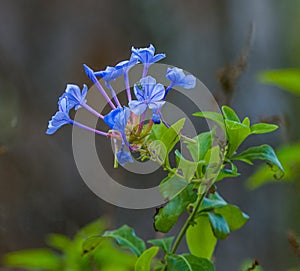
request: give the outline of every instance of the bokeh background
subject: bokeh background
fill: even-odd
[[[153,238],[156,234],[152,226],[152,216],[156,210],[127,210],[113,206],[100,199],[90,191],[78,174],[72,154],[71,127],[66,127],[53,136],[45,135],[48,120],[56,110],[58,97],[64,90],[66,83],[90,84],[82,69],[82,63],[87,63],[97,71],[129,57],[131,46],[146,47],[152,42],[159,52],[166,52],[167,58],[163,62],[188,70],[203,81],[216,97],[220,104],[230,104],[242,117],[249,116],[253,121],[266,120],[277,123],[282,127],[276,133],[248,139],[244,148],[254,143],[268,142],[275,147],[294,141],[300,137],[298,122],[300,100],[274,87],[263,85],[258,82],[257,75],[262,70],[300,66],[300,2],[296,0],[254,0],[250,1],[230,0],[188,0],[149,0],[145,1],[133,0],[84,0],[45,1],[31,0],[0,0],[0,255],[15,250],[45,246],[44,237],[49,232],[61,233],[72,236],[78,228],[103,215],[110,218],[112,229],[125,223],[136,228],[137,233],[145,238]],[[298,263],[290,248],[287,238],[288,229],[299,231],[300,225],[299,189],[293,184],[269,184],[252,192],[245,188],[245,181],[253,169],[241,164],[242,177],[226,181],[218,187],[220,192],[229,201],[238,205],[252,217],[244,228],[232,234],[227,240],[220,242],[217,248],[215,262],[219,271],[237,270],[246,258],[257,258],[265,270],[284,271]],[[220,83],[220,70],[237,62],[242,53],[242,75],[230,90]],[[225,74],[232,74],[232,68],[227,68]],[[252,36],[249,44],[249,32]]]

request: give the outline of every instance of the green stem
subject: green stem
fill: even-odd
[[[191,223],[195,217],[196,214],[204,198],[206,193],[202,193],[198,198],[192,212],[186,221],[178,235],[171,250],[171,253],[175,253],[179,245],[187,230],[191,224]]]

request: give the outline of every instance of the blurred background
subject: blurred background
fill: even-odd
[[[125,224],[135,227],[137,234],[145,238],[153,238],[156,234],[151,223],[155,209],[141,210],[128,210],[109,205],[91,192],[78,174],[72,154],[71,127],[65,127],[53,136],[44,135],[48,121],[57,108],[57,99],[64,90],[66,83],[91,84],[83,71],[82,64],[86,63],[97,71],[130,57],[130,46],[145,47],[152,43],[159,53],[164,52],[168,57],[162,62],[183,68],[198,77],[215,95],[220,104],[230,104],[242,117],[249,116],[253,123],[262,120],[276,123],[282,126],[276,133],[249,138],[243,148],[255,143],[261,144],[266,142],[275,147],[300,139],[297,118],[299,111],[300,99],[271,86],[260,84],[256,77],[260,71],[277,68],[300,67],[300,2],[296,0],[208,1],[200,0],[149,0],[145,1],[131,0],[40,1],[36,0],[0,0],[0,255],[15,250],[45,246],[44,237],[49,232],[61,233],[71,236],[82,226],[103,215],[110,218],[112,228]],[[253,191],[246,190],[245,181],[253,168],[241,164],[240,171],[245,172],[241,177],[226,181],[219,186],[220,193],[229,201],[240,206],[251,218],[246,226],[218,244],[215,260],[218,271],[238,270],[242,262],[248,258],[257,258],[265,270],[280,271],[296,265],[297,260],[289,246],[287,234],[290,229],[300,232],[300,211],[299,190],[295,184],[269,184]],[[234,79],[233,65],[240,60],[242,74],[238,81],[229,86],[220,78]],[[249,48],[249,34],[253,23],[252,40]]]

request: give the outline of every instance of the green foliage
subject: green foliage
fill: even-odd
[[[273,148],[268,145],[262,145],[260,146],[252,147],[237,155],[232,158],[232,160],[239,160],[247,163],[251,165],[254,160],[263,160],[267,162],[267,163],[271,168],[274,173],[274,177],[277,179],[282,178],[284,174],[284,170],[275,153],[273,149]]]
[[[277,155],[278,159],[282,162],[282,166],[284,169],[284,175],[282,179],[284,181],[290,181],[297,180],[300,176],[300,155],[299,157],[300,149],[300,142],[288,145],[278,148]],[[268,170],[267,166],[262,165],[251,175],[247,181],[247,187],[251,189],[255,189],[269,182],[274,182],[274,172]]]
[[[267,71],[260,73],[259,78],[259,80],[263,83],[275,85],[291,92],[295,94],[300,95],[300,70],[298,69],[285,69],[283,70],[275,70]]]
[[[194,161],[200,161],[204,160],[205,156],[212,146],[214,131],[210,131],[208,132],[202,133],[193,138],[193,140],[196,142],[185,142],[190,153]]]
[[[300,95],[300,69],[285,69],[283,70],[275,70],[267,71],[260,73],[259,78],[261,82],[278,86],[285,90],[289,91],[294,94]],[[300,159],[299,154],[300,150],[300,146],[299,141],[295,143],[286,145],[279,148],[277,152],[278,159],[282,162],[282,166],[286,172],[281,180],[286,180],[291,181],[299,179],[300,173],[299,169],[300,165]],[[251,189],[255,189],[269,182],[273,182],[273,174],[267,170],[266,166],[260,166],[250,177],[247,182],[247,186]]]
[[[174,240],[174,237],[172,236],[170,237],[168,237],[157,239],[150,240],[147,242],[162,249],[166,254],[171,252],[171,248]]]
[[[216,213],[210,212],[209,211],[208,216],[211,227],[216,238],[220,240],[224,239],[229,235],[230,231],[229,227],[226,221],[222,215]]]
[[[169,271],[213,271],[215,270],[213,265],[209,260],[202,258],[200,258],[190,254],[187,254],[177,255],[172,254],[167,256],[168,270]]]
[[[225,239],[230,233],[240,228],[248,221],[249,217],[236,206],[229,204],[216,192],[215,192],[203,199],[197,214],[194,225],[188,229],[186,237],[188,246],[191,252],[192,253],[197,256],[210,259],[212,256],[217,240]]]
[[[201,215],[195,219],[195,224],[188,228],[186,235],[186,240],[190,251],[193,255],[204,258],[211,259],[217,243],[217,239],[214,235],[211,225],[208,219],[207,215]]]
[[[227,204],[227,205],[222,207],[215,210],[216,213],[222,215],[229,227],[230,231],[231,232],[232,232],[239,229],[249,220],[249,216],[241,211],[239,207],[235,206],[236,205]]]
[[[155,224],[155,229],[158,231],[166,233],[167,232],[172,228],[177,221],[179,217],[186,209],[189,204],[194,202],[198,196],[194,193],[193,188],[193,184],[190,184],[172,199],[164,206],[158,209],[158,211],[154,218]]]
[[[104,220],[97,220],[78,231],[74,238],[70,239],[64,235],[56,234],[52,234],[48,235],[46,240],[48,245],[54,249],[39,249],[20,251],[9,253],[4,256],[3,261],[6,266],[17,267],[22,267],[31,270],[40,270],[65,271],[69,270],[76,271],[91,271],[97,268],[106,271],[116,270],[117,271],[129,271],[133,269],[137,257],[135,257],[118,249],[107,239],[103,240],[99,236],[104,229],[105,225]]]
[[[136,263],[135,266],[135,271],[151,271],[151,264],[153,259],[156,255],[158,253],[159,247],[154,246],[144,251],[142,255],[138,258]]]
[[[135,255],[140,256],[146,249],[145,243],[141,238],[137,237],[133,229],[126,225],[125,225],[120,228],[116,230],[104,232],[103,237],[110,237],[114,239],[122,248],[127,248],[131,250]]]
[[[48,235],[47,244],[56,250],[47,249],[23,251],[12,253],[5,256],[5,265],[23,267],[30,269],[61,271],[90,271],[94,270],[109,271],[127,271],[131,270],[140,271],[211,271],[215,270],[211,260],[218,240],[223,240],[234,231],[240,229],[250,218],[236,206],[228,203],[217,193],[215,182],[228,178],[240,176],[235,161],[242,161],[252,165],[254,160],[263,160],[269,165],[277,177],[281,177],[283,173],[283,166],[287,166],[289,175],[293,162],[298,161],[300,166],[299,152],[294,152],[289,164],[281,164],[274,151],[269,145],[254,146],[238,154],[239,147],[249,135],[269,133],[277,129],[277,125],[262,123],[251,125],[249,118],[245,117],[242,122],[235,111],[227,106],[222,106],[222,113],[210,112],[198,112],[193,115],[211,120],[221,127],[226,135],[227,141],[217,138],[216,132],[218,128],[200,134],[191,139],[181,134],[186,119],[181,119],[169,127],[163,123],[152,126],[151,133],[147,135],[144,143],[147,148],[141,152],[141,160],[148,158],[158,162],[169,174],[160,182],[159,189],[166,203],[158,209],[154,217],[154,224],[155,230],[165,233],[169,232],[184,212],[189,216],[178,235],[151,240],[146,243],[150,245],[147,249],[145,241],[135,235],[135,231],[126,225],[114,230],[105,231],[106,226],[103,220],[99,220],[85,227],[78,232],[73,239],[57,234]],[[185,235],[190,254],[176,254],[177,248]],[[182,139],[189,153],[184,155],[174,147]],[[163,254],[163,259],[158,260],[157,255]],[[280,158],[286,158],[283,150]],[[157,254],[160,248],[162,253]]]
[[[193,115],[195,116],[202,117],[210,119],[217,123],[221,127],[226,131],[227,138],[228,142],[227,151],[226,157],[230,158],[232,156],[247,137],[253,134],[262,134],[271,132],[277,129],[278,125],[262,123],[255,124],[251,126],[249,118],[246,118],[241,122],[239,118],[232,108],[223,105],[222,110],[222,115],[218,113],[214,112],[198,112]]]
[[[188,184],[188,182],[181,177],[178,176],[174,174],[170,174],[164,179],[163,179],[159,186],[159,189],[161,194],[164,199],[166,199],[170,200],[184,189],[185,189]]]
[[[206,119],[211,120],[218,124],[223,130],[225,130],[224,121],[224,119],[222,115],[216,112],[212,112],[206,111],[204,112],[197,112],[192,115],[194,116],[201,117]]]
[[[27,250],[15,252],[10,253],[5,255],[4,260],[5,266],[22,267],[28,269],[33,269],[54,270],[58,270],[60,267],[60,262],[59,255],[58,255],[52,251],[47,249],[34,249],[30,250]]]
[[[161,164],[165,164],[169,167],[169,160],[168,156],[169,154],[173,149],[177,142],[179,142],[180,138],[180,131],[181,131],[183,127],[185,122],[185,118],[182,118],[168,128],[162,123],[157,125],[154,125],[152,129],[152,133],[149,139],[151,143],[149,144],[150,148],[150,153],[153,160],[157,160],[157,155],[162,158]],[[159,154],[151,152],[151,149],[153,149],[153,142],[155,142],[156,140],[156,149],[158,145],[159,147]]]

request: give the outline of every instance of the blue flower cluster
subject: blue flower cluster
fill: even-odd
[[[88,105],[86,99],[88,88],[84,84],[82,90],[76,85],[70,84],[67,85],[65,91],[58,100],[58,110],[49,122],[46,134],[54,134],[60,127],[67,124],[71,124],[107,137],[113,137],[122,141],[121,148],[116,150],[116,157],[119,163],[123,165],[128,162],[133,162],[130,152],[125,150],[126,146],[129,150],[136,150],[140,147],[129,141],[129,136],[133,130],[140,135],[143,129],[147,109],[152,110],[152,119],[147,125],[147,132],[149,132],[153,124],[160,123],[161,117],[161,109],[165,102],[166,95],[173,87],[178,86],[188,89],[195,87],[196,81],[195,77],[191,75],[185,75],[182,69],[176,68],[168,68],[166,76],[170,83],[166,89],[162,84],[156,82],[155,78],[147,75],[150,66],[166,57],[166,54],[155,54],[155,48],[151,44],[148,48],[131,48],[132,53],[130,59],[119,63],[115,67],[108,66],[105,70],[99,71],[94,71],[85,64],[84,69],[88,77],[96,86],[107,102],[111,107],[111,112],[104,116]],[[70,117],[69,113],[71,109],[77,110],[83,108],[103,120],[109,126],[110,130],[105,132],[94,129],[77,122]],[[122,76],[123,76],[126,88],[128,102],[128,106],[122,106],[110,82]],[[141,80],[133,86],[133,91],[136,99],[132,99],[128,73],[132,67],[139,63],[144,66]],[[105,86],[111,94],[111,98],[97,79],[100,78],[105,82]],[[138,125],[138,130],[133,128]]]

